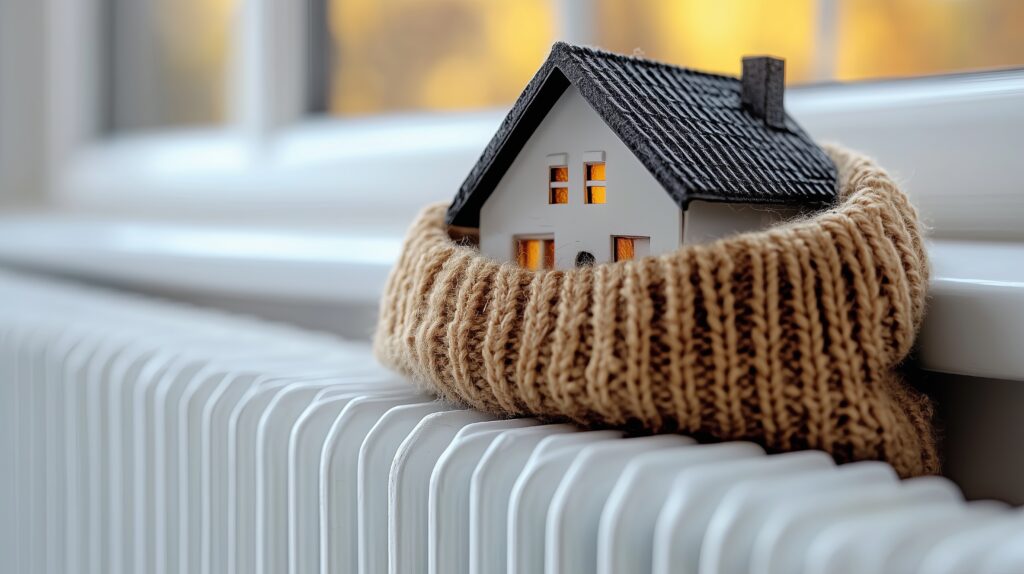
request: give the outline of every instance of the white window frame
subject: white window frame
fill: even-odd
[[[584,184],[583,188],[584,204],[589,205],[601,205],[607,202],[607,196],[605,196],[605,201],[601,202],[592,201],[591,187],[604,187],[607,195],[607,173],[605,175],[605,179],[599,180],[588,179],[591,166],[596,165],[603,165],[607,171],[607,164],[604,152],[585,152],[583,164],[583,176]]]
[[[449,199],[502,119],[504,109],[442,114],[394,114],[355,119],[311,116],[305,108],[310,96],[308,50],[312,3],[306,0],[241,0],[233,37],[235,58],[228,64],[230,116],[224,125],[112,135],[101,134],[98,113],[103,96],[101,43],[97,14],[103,0],[41,0],[50,4],[48,61],[50,104],[49,196],[61,208],[82,211],[165,217],[236,219],[240,208],[253,220],[319,221],[356,226],[404,225],[424,203]],[[552,0],[559,39],[587,45],[593,39],[593,0]],[[835,0],[819,0],[821,48],[815,70],[831,75],[830,57]]]
[[[234,53],[239,57],[230,65],[232,114],[226,126],[100,138],[98,122],[100,45],[95,15],[101,0],[48,0],[47,38],[51,41],[47,51],[50,191],[60,207],[97,212],[236,219],[241,211],[254,219],[326,220],[339,225],[404,225],[420,206],[428,202],[449,200],[504,115],[500,110],[440,115],[395,115],[358,119],[317,118],[304,113],[307,89],[305,55],[308,2],[297,0],[241,0]],[[816,138],[835,139],[870,152],[895,169],[927,160],[978,165],[1005,162],[1005,153],[1020,141],[1007,136],[1006,124],[1019,128],[1022,70],[1008,72],[795,88],[787,92],[787,107]],[[941,234],[1024,237],[1024,229],[1005,207],[1023,202],[1017,179],[998,172],[982,201],[953,187],[945,177],[925,178],[929,188],[916,199]],[[559,38],[585,43],[591,38],[590,0],[555,0]],[[986,146],[955,151],[937,149],[928,133],[938,119],[945,128],[974,132],[997,131]],[[819,32],[828,38],[836,0],[821,0]],[[825,42],[818,73],[831,73],[827,62],[836,49]],[[994,108],[988,117],[975,118],[980,100]],[[903,123],[901,131],[891,129],[892,122]]]
[[[528,241],[539,241],[541,252],[541,264],[538,270],[548,270],[557,268],[558,245],[557,244],[555,234],[551,233],[528,233],[526,234],[517,234],[512,237],[512,255],[510,260],[518,262],[520,252],[520,243]],[[544,265],[546,246],[549,243],[553,245],[554,255],[553,266],[549,268]]]
[[[239,17],[235,22],[233,60],[228,64],[230,116],[223,125],[111,135],[101,134],[97,112],[103,93],[100,33],[95,16],[102,0],[47,0],[53,4],[48,20],[51,129],[48,163],[53,174],[49,192],[56,205],[66,209],[165,217],[237,218],[240,207],[253,218],[329,221],[340,225],[380,225],[404,223],[425,203],[450,199],[502,119],[504,111],[495,109],[443,114],[393,114],[362,118],[340,118],[310,115],[306,109],[309,86],[307,52],[311,3],[303,0],[240,0]],[[559,38],[587,42],[588,0],[554,0],[560,23]]]
[[[569,157],[567,153],[555,153],[547,156],[547,170],[548,192],[548,205],[566,205],[571,199],[571,193],[569,189],[571,177],[571,173],[569,163]],[[567,181],[561,182],[551,180],[551,170],[563,168],[567,171]],[[562,189],[566,190],[568,197],[566,203],[561,203],[553,201],[555,195],[553,190]]]

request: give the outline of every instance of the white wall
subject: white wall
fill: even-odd
[[[599,263],[611,261],[611,235],[649,236],[651,255],[677,250],[682,236],[682,212],[659,184],[581,96],[575,87],[569,86],[525,145],[482,208],[480,228],[482,253],[496,260],[508,261],[513,259],[513,236],[555,233],[556,267],[564,269],[573,268],[578,251],[590,251]],[[590,151],[605,151],[607,171],[607,204],[584,204],[583,153]],[[568,153],[569,179],[569,204],[548,204],[548,154]]]
[[[724,203],[700,201],[691,201],[685,213],[683,244],[694,244],[707,242],[738,233],[762,229],[781,222],[798,214],[798,209],[769,205]]]

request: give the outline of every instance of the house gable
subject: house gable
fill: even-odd
[[[498,261],[515,261],[515,238],[553,238],[555,242],[555,267],[563,269],[572,268],[581,251],[593,255],[595,264],[612,261],[612,236],[649,237],[651,254],[668,252],[678,248],[682,235],[682,210],[636,156],[608,126],[574,86],[569,86],[560,96],[540,123],[520,147],[480,210],[480,246],[482,253]],[[598,157],[597,153],[603,154],[606,169],[605,204],[587,204],[584,171],[586,161]],[[549,169],[551,161],[568,167],[567,203],[549,203]]]
[[[574,86],[608,126],[634,154],[680,208],[685,208],[692,201],[802,205],[825,204],[835,200],[836,171],[829,157],[786,115],[770,125],[743,107],[739,79],[697,71],[559,42],[521,95],[467,177],[448,210],[447,220],[450,225],[478,227],[481,207],[524,144],[568,85]]]

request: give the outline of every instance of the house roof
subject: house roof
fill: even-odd
[[[735,77],[711,74],[642,59],[558,42],[510,111],[465,180],[446,214],[449,225],[479,227],[479,211],[534,130],[567,87],[574,85],[602,119],[646,167],[678,205],[685,209],[691,200],[755,203],[830,203],[836,196],[836,171],[830,159],[787,114],[784,129],[773,128],[741,107],[740,80]]]

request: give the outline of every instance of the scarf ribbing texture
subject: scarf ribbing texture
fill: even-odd
[[[928,266],[917,213],[891,178],[868,158],[837,147],[826,148],[838,168],[840,196],[833,208],[763,231],[737,235],[707,244],[685,246],[669,254],[566,271],[531,271],[489,259],[448,237],[443,204],[426,207],[412,226],[384,293],[374,345],[379,360],[447,399],[503,416],[529,416],[650,432],[683,432],[714,440],[753,440],[774,451],[822,448],[839,461],[888,460],[902,476],[936,473],[939,465],[931,427],[931,405],[925,397],[903,383],[896,369],[909,353],[925,310]]]

